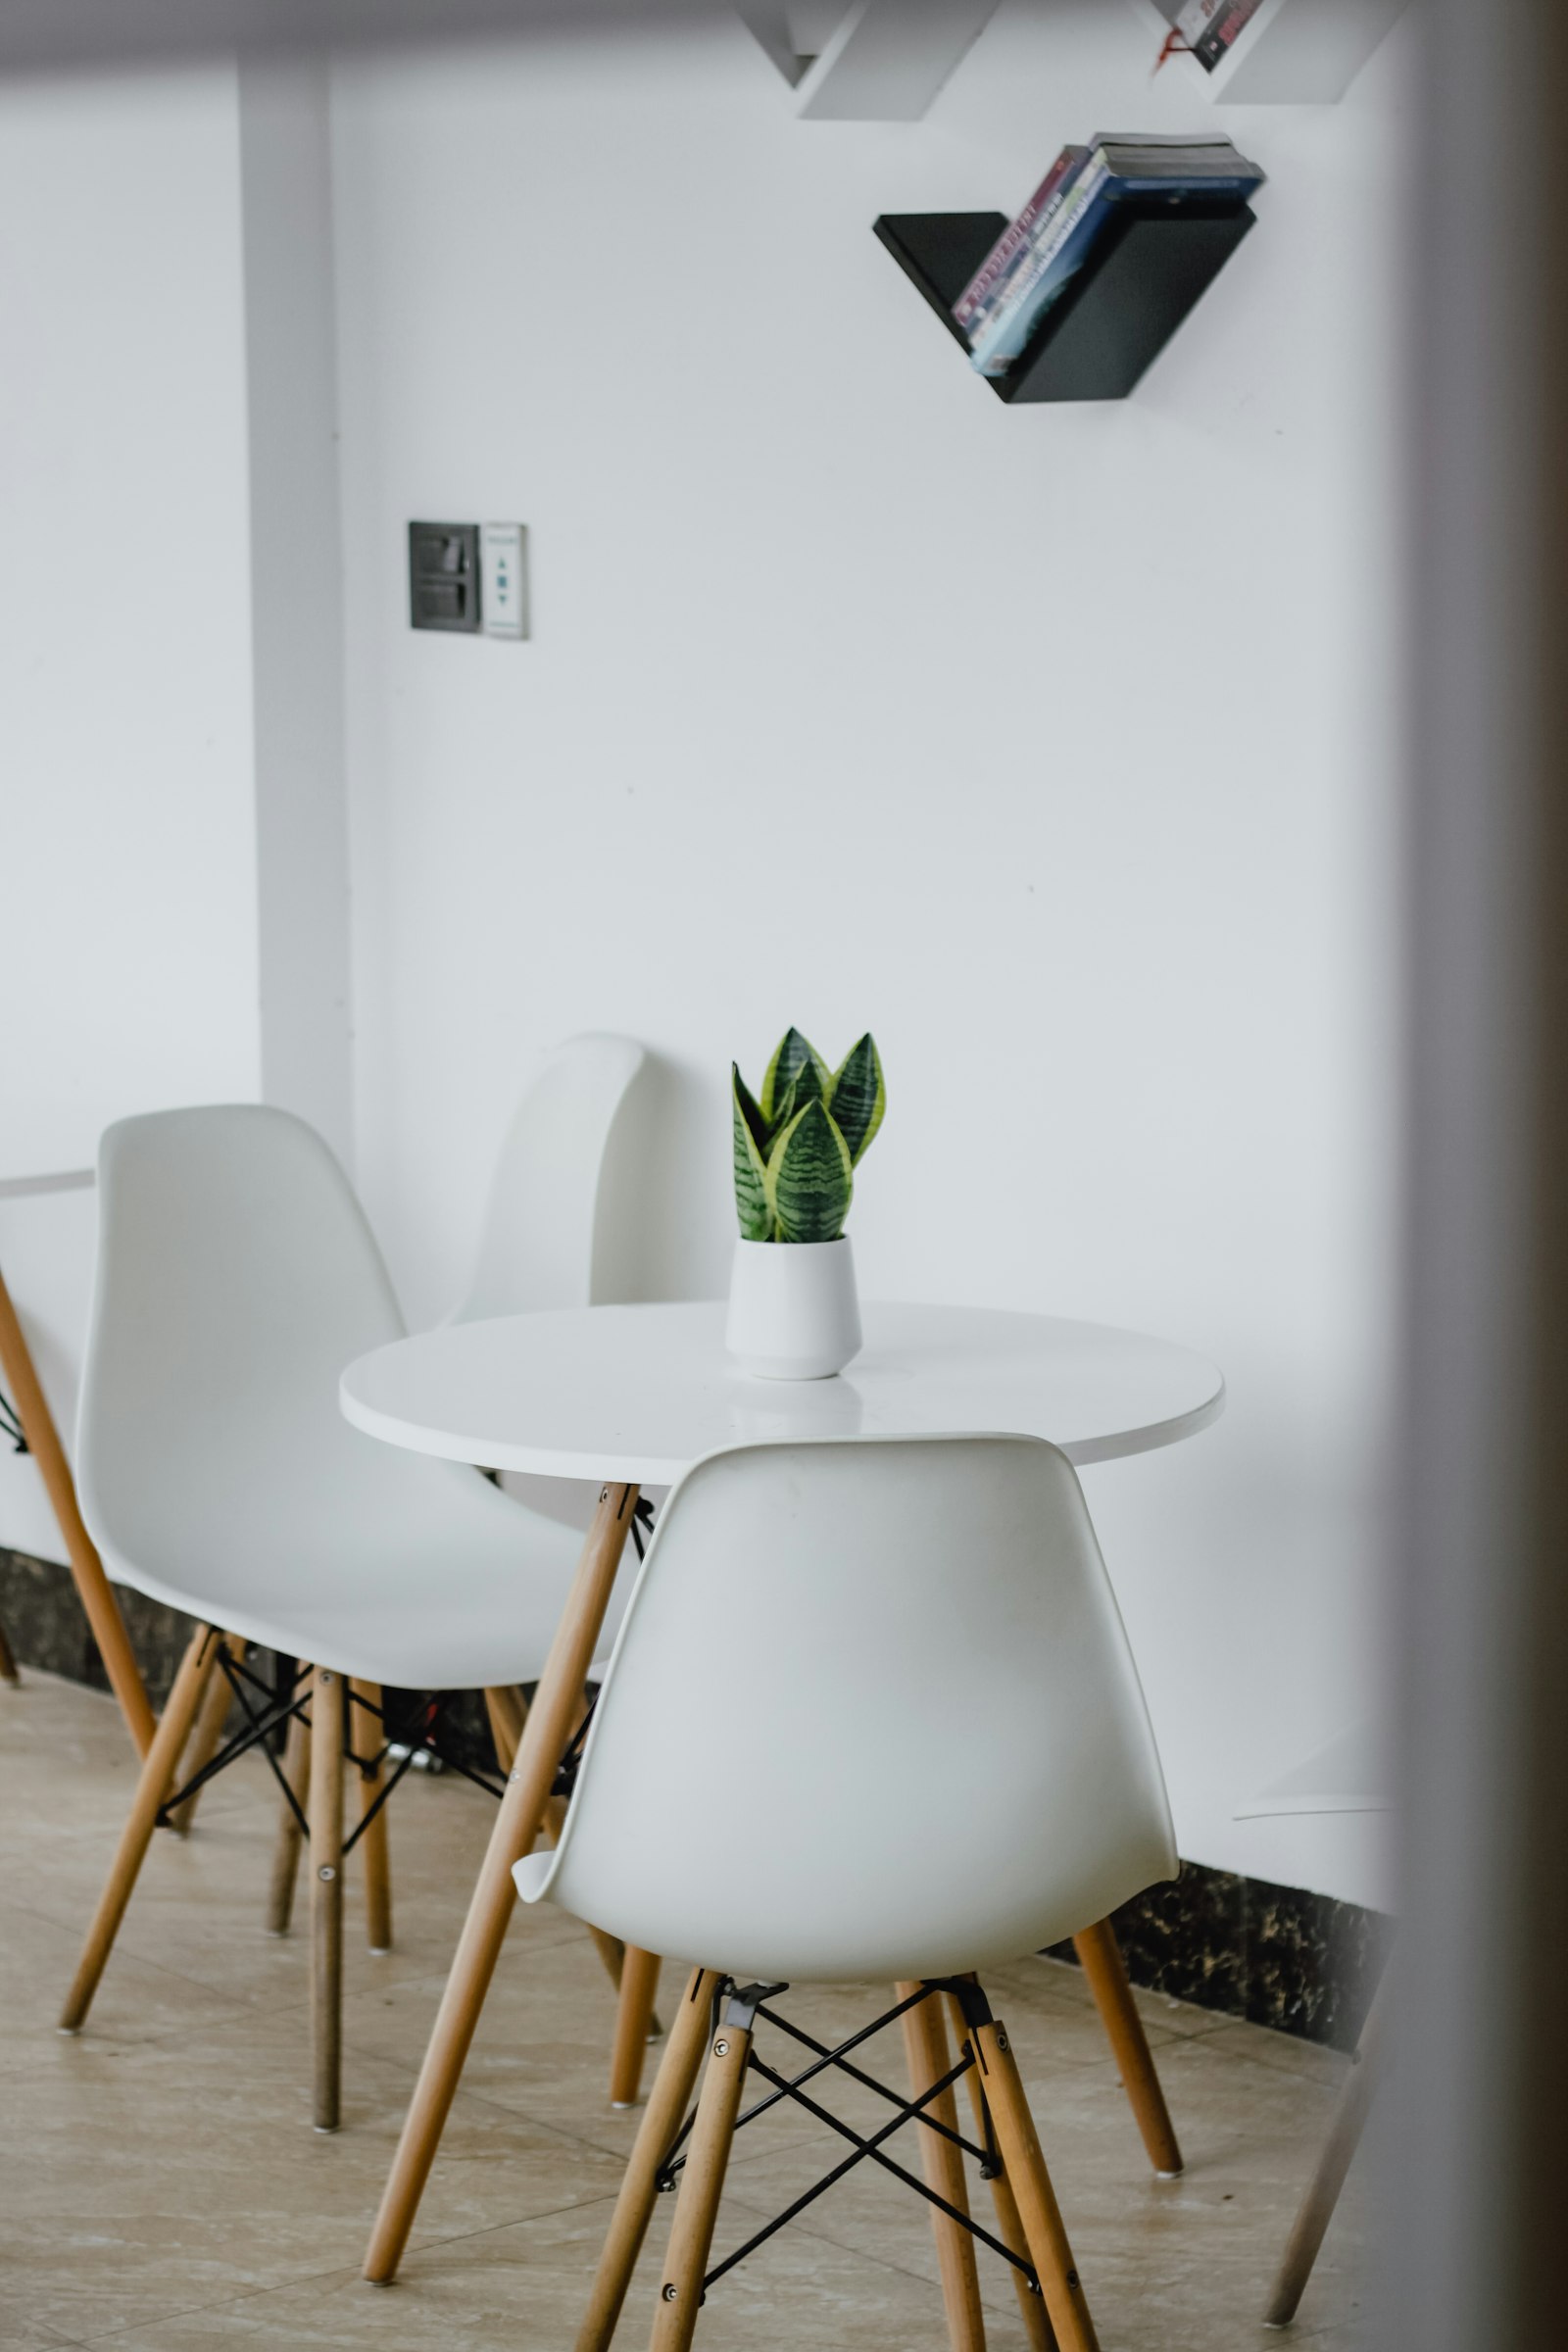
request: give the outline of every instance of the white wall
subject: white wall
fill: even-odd
[[[0,503],[6,555],[0,565],[0,784],[4,812],[0,905],[7,981],[0,1034],[0,1177],[91,1161],[103,1121],[154,1102],[256,1091],[254,831],[251,777],[246,415],[233,74],[216,71],[126,81],[0,84]]]
[[[1234,1806],[1358,1712],[1372,1688],[1390,1216],[1398,191],[1413,13],[1338,109],[1225,113],[1270,172],[1257,230],[1129,404],[1008,412],[980,385],[868,231],[877,211],[1017,204],[1059,140],[1104,125],[1188,126],[1191,103],[1155,81],[1134,12],[1012,0],[921,125],[799,125],[777,75],[725,10],[693,36],[346,65],[335,74],[329,172],[317,85],[238,95],[224,73],[0,89],[0,476],[7,1011],[0,1025],[0,1176],[86,1160],[104,1118],[160,1102],[269,1092],[332,1125],[347,1078],[341,783],[334,748],[331,412],[340,403],[362,1178],[416,1317],[455,1295],[496,1142],[532,1057],[573,1028],[626,1027],[657,1050],[634,1291],[716,1294],[730,1248],[724,1070],[733,1052],[755,1072],[792,1017],[833,1054],[870,1022],[889,1064],[893,1109],[860,1182],[854,1227],[866,1291],[1049,1308],[1168,1332],[1216,1355],[1232,1384],[1227,1420],[1188,1448],[1092,1472],[1088,1486],[1149,1686],[1189,1855],[1353,1896],[1379,1892],[1372,1854],[1346,1824],[1235,1824]],[[525,519],[532,532],[534,639],[521,647],[408,631],[403,532],[413,514]],[[64,1420],[85,1300],[91,1198],[0,1204],[0,1246]],[[0,1455],[0,1540],[57,1549],[28,1466]],[[338,386],[322,327],[336,270]]]
[[[242,203],[246,340],[261,1078],[264,1099],[307,1118],[353,1165],[348,841],[343,740],[343,617],[328,86],[324,64],[247,62],[238,74],[238,157]]]
[[[326,94],[323,71],[249,68],[0,84],[0,879],[6,985],[0,1011],[0,1182],[92,1163],[101,1127],[124,1113],[194,1101],[264,1098],[306,1112],[346,1154],[351,1138],[347,840],[341,746],[341,599]],[[63,1431],[71,1430],[91,1269],[94,1201],[84,1193],[20,1200],[0,1192],[0,1257]],[[0,1542],[58,1556],[61,1543],[31,1464],[0,1449]]]
[[[0,82],[0,925],[6,980],[0,1017],[0,1180],[90,1163],[105,1121],[160,1102],[254,1096],[259,1083],[244,355],[234,74],[217,70],[135,79]],[[63,1424],[69,1427],[90,1269],[92,1196],[77,1192],[38,1200],[0,1200],[0,1257]],[[0,1541],[59,1556],[60,1543],[31,1465],[0,1448]]]
[[[991,397],[868,232],[877,212],[1017,205],[1059,142],[1102,126],[1189,127],[1192,104],[1156,81],[1132,11],[1004,7],[921,125],[799,125],[768,64],[727,13],[691,37],[344,66],[333,85],[361,1147],[366,1191],[416,1317],[454,1295],[495,1144],[530,1057],[575,1027],[628,1028],[662,1056],[639,1288],[650,1295],[719,1292],[731,1237],[724,1076],[732,1052],[755,1073],[791,1018],[834,1055],[870,1023],[889,1068],[891,1112],[859,1186],[853,1230],[866,1292],[1052,1309],[1157,1330],[1210,1351],[1232,1384],[1227,1420],[1186,1449],[1094,1472],[1089,1489],[1148,1684],[1188,1855],[1363,1899],[1379,1890],[1361,1834],[1341,1824],[1235,1824],[1234,1806],[1358,1713],[1372,1689],[1390,1220],[1396,351],[1403,103],[1415,33],[1402,25],[1339,109],[1227,111],[1225,125],[1270,172],[1257,229],[1130,403],[1011,412]],[[409,632],[402,534],[411,515],[524,519],[532,531],[534,637],[523,647]]]

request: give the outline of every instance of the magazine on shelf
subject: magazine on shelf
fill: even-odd
[[[1207,72],[1213,72],[1262,4],[1262,0],[1188,0],[1176,20],[1176,26],[1193,54]]]
[[[972,338],[971,365],[985,374],[1003,374],[1022,351],[1045,314],[1082,266],[1118,205],[1131,199],[1246,200],[1265,176],[1223,136],[1183,138],[1098,134],[1089,158],[1072,181],[1066,199],[1007,277],[1001,301],[985,315]]]
[[[1063,201],[1071,177],[1087,159],[1090,149],[1081,145],[1064,146],[1043,181],[992,250],[981,267],[953,307],[953,318],[971,339],[983,315],[998,302],[1013,267],[1022,259],[1034,233],[1045,224]]]

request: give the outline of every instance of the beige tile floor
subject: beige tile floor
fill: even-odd
[[[518,1915],[398,2285],[378,2291],[357,2268],[489,1824],[489,1800],[452,1779],[406,1781],[392,1825],[397,1950],[373,1959],[353,1935],[347,1967],[344,2130],[322,2138],[309,2125],[306,1939],[269,1939],[258,1925],[275,1816],[263,1765],[243,1763],[207,1794],[188,1842],[159,1834],[85,2034],[62,2038],[52,2023],[131,1788],[133,1758],[111,1701],[34,1673],[0,1698],[0,2352],[106,2342],[124,2352],[214,2352],[238,2345],[525,2352],[568,2347],[636,2120],[610,2114],[605,2093],[612,1998],[586,1936],[559,1913]],[[1344,2064],[1330,2053],[1152,1996],[1140,1996],[1189,2166],[1178,2182],[1152,2180],[1077,1972],[1028,1959],[987,1981],[1013,2037],[1106,2352],[1234,2352],[1282,2343],[1255,2316]],[[714,2290],[697,2339],[708,2351],[942,2352],[946,2341],[926,2209],[895,2182],[863,2167]],[[719,2251],[734,2245],[844,2150],[808,2119],[787,2110],[742,2137],[720,2224]],[[1354,2176],[1295,2332],[1322,2352],[1359,2344],[1356,2270],[1365,2218]],[[879,1988],[832,1987],[791,1996],[802,2024],[846,2033],[869,2015]],[[1002,2265],[982,2254],[990,2342],[1001,2352],[1025,2341]],[[620,2340],[645,2344],[666,2205],[662,2204]],[[853,2122],[867,2121],[875,2103],[849,2084],[834,2101]],[[896,2028],[872,2059],[897,2082],[901,2055]]]

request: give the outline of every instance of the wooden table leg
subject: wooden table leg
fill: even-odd
[[[985,2332],[973,2236],[951,2217],[932,2206],[929,2211],[936,2245],[953,2352],[985,2352]],[[917,2098],[953,2065],[940,1996],[934,1994],[904,2014],[902,2024],[911,2094]],[[953,2142],[922,2125],[916,2126],[927,2185],[962,2213],[969,2211],[961,2151]],[[929,2103],[928,2113],[950,2131],[957,2130],[956,2102],[952,2086]],[[898,2000],[910,1999],[919,1990],[915,1983],[899,1983],[895,1989]]]
[[[514,1688],[487,1689],[484,1694],[494,1742],[503,1775],[510,1775],[527,1714],[527,1705],[520,1691]],[[589,1924],[588,1932],[613,1987],[620,1993],[623,1953],[620,1941]],[[567,1808],[564,1798],[552,1795],[547,1802],[543,1825],[554,1844],[559,1844]],[[572,1727],[573,1735],[580,1726],[581,1715]],[[586,1691],[583,1700],[584,1712],[588,1704]]]
[[[635,1485],[610,1485],[602,1493],[502,1800],[366,2256],[364,2276],[380,2284],[393,2278],[407,2241],[515,1902],[512,1866],[531,1850],[593,1656],[638,1496]]]
[[[110,1682],[139,1754],[145,1759],[154,1741],[155,1721],[122,1620],[99,1555],[81,1519],[71,1471],[13,1302],[0,1276],[0,1365],[29,1450],[36,1461],[65,1544],[72,1573]]]
[[[1150,2162],[1160,2179],[1177,2178],[1185,2167],[1112,1926],[1104,1919],[1072,1939],[1110,2043]]]
[[[14,1688],[20,1686],[20,1676],[15,1655],[4,1626],[0,1622],[0,1681]]]
[[[1381,2071],[1386,2038],[1388,1976],[1384,1977],[1363,2029],[1350,2072],[1343,2083],[1317,2166],[1298,2213],[1264,2317],[1264,2326],[1277,2329],[1291,2324],[1308,2279],[1360,2139]]]

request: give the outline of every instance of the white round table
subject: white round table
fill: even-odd
[[[1206,1359],[1172,1344],[1090,1324],[998,1310],[879,1303],[862,1306],[865,1347],[842,1375],[815,1382],[775,1382],[740,1374],[723,1351],[724,1306],[705,1301],[564,1309],[452,1326],[393,1343],[350,1364],[339,1383],[342,1411],[362,1431],[415,1451],[493,1468],[601,1482],[603,1491],[548,1663],[529,1711],[365,2261],[368,2278],[389,2280],[405,2247],[514,1906],[513,1864],[531,1849],[584,1687],[641,1485],[673,1483],[695,1460],[720,1449],[762,1440],[989,1433],[1044,1436],[1081,1466],[1174,1443],[1206,1427],[1223,1409],[1224,1380]],[[1108,1922],[1076,1938],[1156,2170],[1179,2170],[1181,2160]],[[626,1952],[612,2096],[632,2098],[659,1961]]]
[[[817,1382],[771,1381],[741,1374],[724,1355],[722,1303],[700,1302],[564,1309],[447,1327],[390,1345],[351,1364],[341,1378],[341,1408],[360,1429],[404,1448],[499,1469],[589,1480],[667,1485],[711,1451],[761,1440],[989,1432],[1045,1436],[1080,1466],[1172,1444],[1206,1427],[1224,1407],[1224,1380],[1211,1362],[1176,1345],[1093,1324],[993,1309],[867,1303],[862,1310],[866,1344],[844,1374]]]

